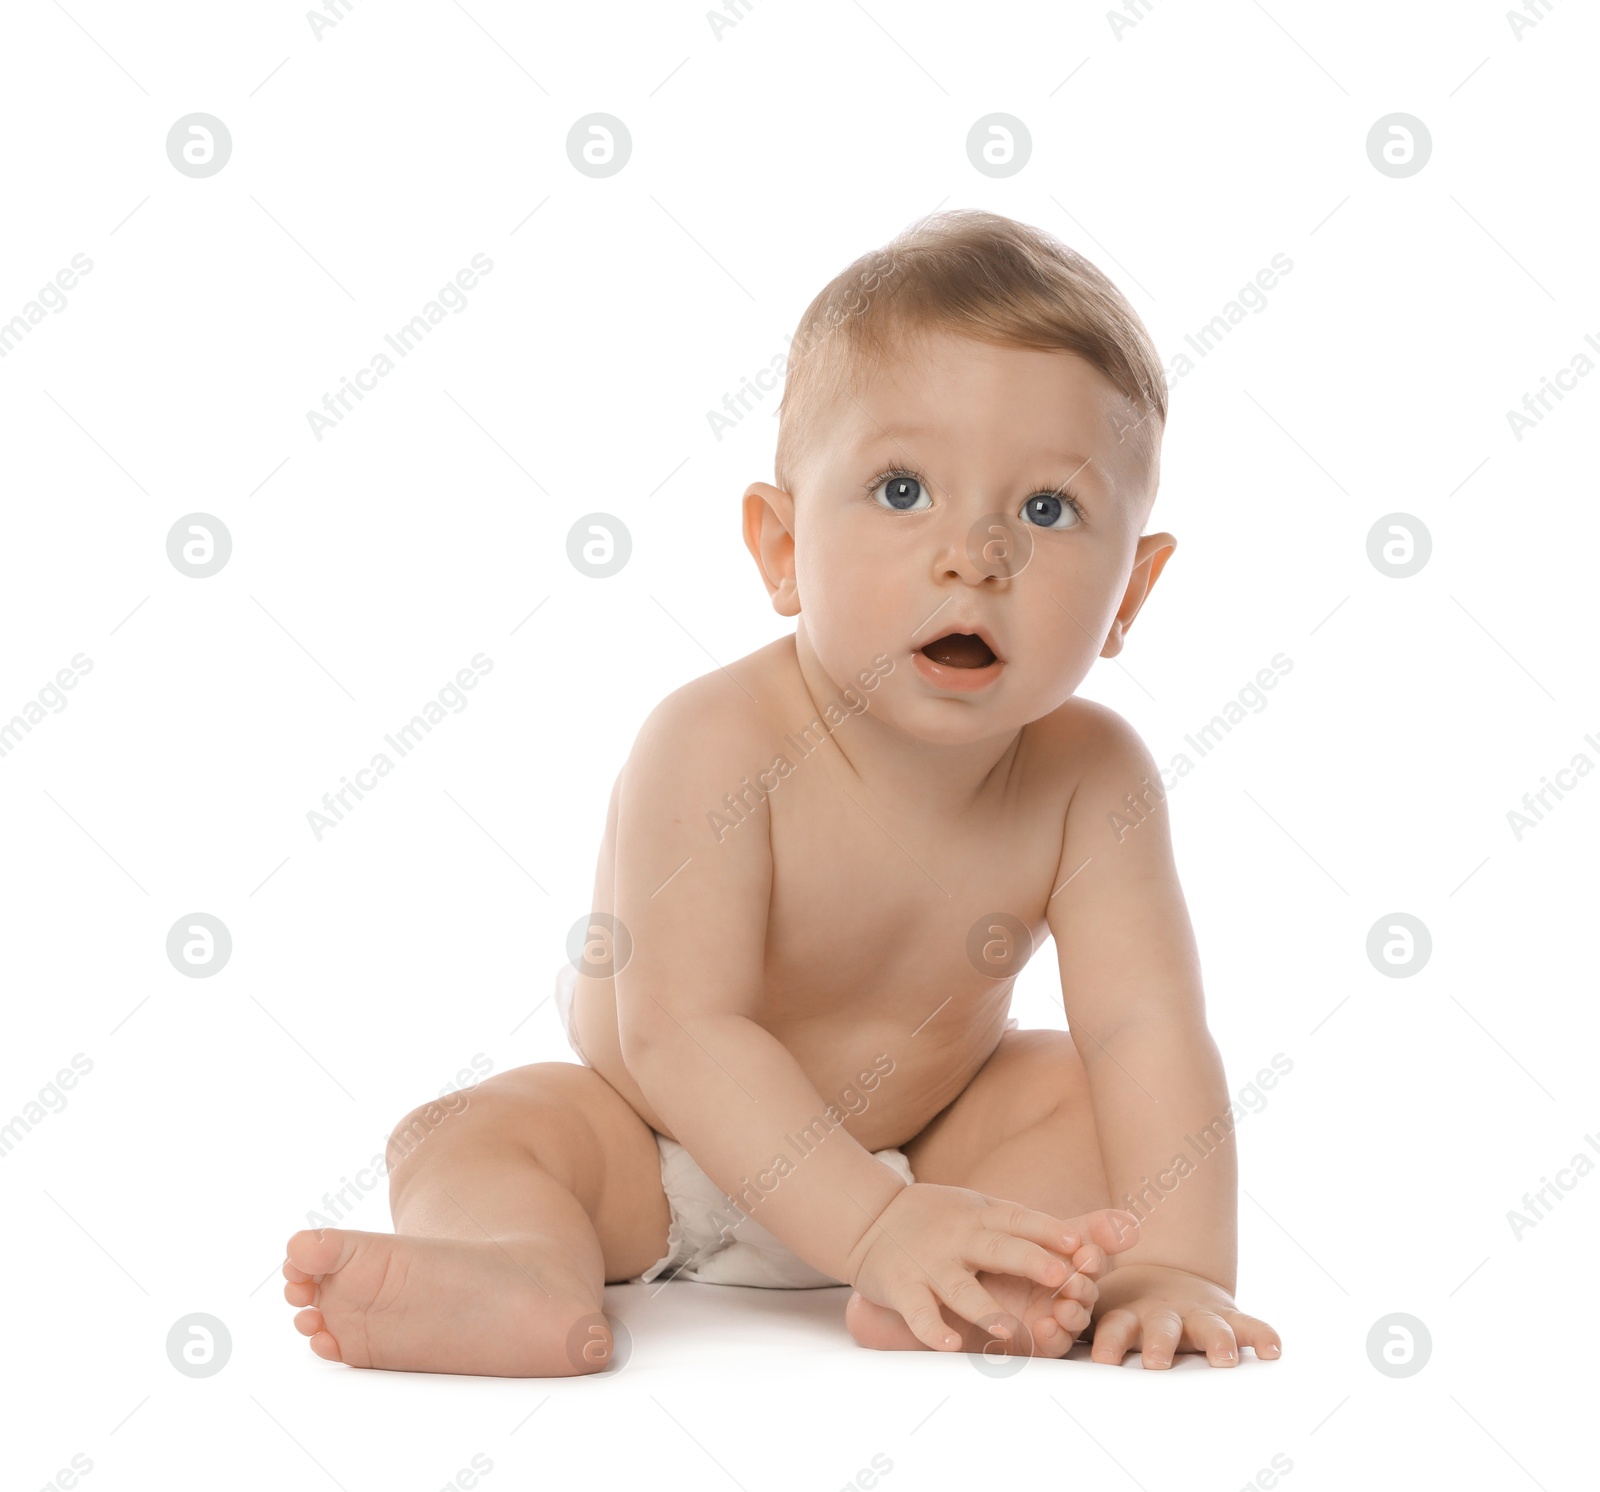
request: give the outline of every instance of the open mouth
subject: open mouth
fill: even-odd
[[[919,650],[926,656],[942,666],[963,669],[981,669],[996,661],[997,656],[984,640],[975,634],[965,633],[951,633],[932,641]]]

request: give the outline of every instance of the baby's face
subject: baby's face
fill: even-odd
[[[895,665],[870,696],[875,718],[922,739],[956,743],[1014,730],[1054,710],[1075,691],[1099,654],[1119,651],[1122,632],[1172,548],[1171,535],[1139,536],[1151,481],[1129,427],[1139,416],[1109,380],[1073,354],[1002,347],[946,333],[929,333],[885,360],[854,396],[842,395],[800,481],[793,514],[793,567],[801,637],[832,680],[845,688],[882,653]]]

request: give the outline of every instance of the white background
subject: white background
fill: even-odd
[[[1499,4],[1158,3],[1119,38],[1099,5],[753,4],[719,39],[695,4],[524,7],[504,0],[361,0],[318,40],[297,5],[18,0],[4,8],[2,320],[81,252],[94,269],[0,361],[0,719],[10,718],[80,652],[94,668],[0,763],[5,933],[0,1123],[18,1114],[80,1052],[93,1070],[4,1156],[8,1486],[38,1488],[82,1453],[90,1487],[440,1488],[481,1452],[493,1486],[646,1476],[666,1487],[838,1488],[883,1453],[889,1488],[968,1485],[984,1475],[1154,1489],[1243,1487],[1281,1453],[1290,1488],[1586,1485],[1593,1357],[1587,1310],[1600,1179],[1587,1178],[1520,1240],[1505,1215],[1600,1132],[1594,1080],[1593,841],[1600,782],[1590,776],[1518,842],[1505,815],[1600,732],[1592,652],[1595,377],[1517,441],[1505,413],[1600,334],[1593,267],[1595,13],[1566,0],[1518,38]],[[775,393],[719,443],[705,414],[778,353],[816,289],[850,260],[937,206],[982,205],[1056,232],[1118,280],[1168,359],[1278,252],[1294,261],[1267,303],[1175,387],[1154,522],[1182,542],[1123,655],[1084,686],[1131,720],[1163,763],[1278,652],[1294,669],[1169,801],[1215,1029],[1235,1092],[1278,1052],[1294,1069],[1241,1127],[1241,1303],[1283,1331],[1283,1360],[1225,1372],[1043,1361],[990,1380],[966,1358],[861,1353],[843,1332],[843,1292],[608,1291],[633,1356],[605,1378],[543,1382],[360,1373],[312,1358],[278,1292],[282,1240],[380,1148],[392,1121],[482,1055],[497,1069],[569,1056],[546,995],[569,925],[586,911],[609,788],[643,716],[670,689],[781,634],[737,533],[739,493],[772,470]],[[469,702],[319,843],[305,817],[478,652],[494,661]],[[320,442],[305,416],[480,251],[495,267],[444,325]],[[195,910],[222,918],[235,947],[216,978],[182,978],[164,956],[168,928]],[[567,530],[595,510],[628,525],[634,556],[614,579],[587,579],[566,560]],[[193,1311],[223,1319],[234,1344],[222,1373],[190,1380],[167,1364],[166,1331]],[[1368,929],[1398,910],[1430,928],[1432,960],[1412,978],[1384,978],[1365,956]],[[164,550],[169,527],[198,510],[228,526],[233,557],[212,579],[180,575]],[[1373,522],[1399,510],[1427,526],[1433,558],[1409,580],[1380,575],[1365,553]],[[567,130],[596,110],[627,123],[633,157],[603,181],[568,164]],[[227,123],[233,156],[205,180],[168,164],[167,130],[196,110]],[[967,130],[997,110],[1026,122],[1033,156],[1006,180],[968,164]],[[1395,110],[1427,123],[1432,159],[1404,180],[1369,164],[1367,131]],[[1432,1359],[1403,1380],[1370,1365],[1367,1331],[1394,1311],[1427,1323]],[[1064,1025],[1050,956],[1018,988],[1024,1025]],[[381,1187],[349,1219],[388,1227]]]

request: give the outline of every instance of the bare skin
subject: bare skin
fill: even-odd
[[[511,1376],[566,1376],[605,1368],[613,1341],[601,1313],[604,1284],[635,1277],[665,1252],[669,1216],[653,1131],[597,1072],[571,1062],[529,1065],[491,1078],[391,1174],[395,1235],[329,1229],[296,1233],[289,1242],[285,1292],[316,1355],[353,1366]],[[1010,1031],[954,1104],[905,1148],[915,1175],[943,1185],[968,1186],[1071,1218],[1104,1190],[1094,1148],[1081,1146],[1089,1101],[1080,1062],[1066,1033]],[[1057,1291],[1015,1276],[980,1274],[1005,1311],[1022,1320],[1013,1349],[1060,1357],[1088,1324],[1106,1248],[1119,1242],[1104,1213]],[[899,1315],[852,1294],[844,1320],[859,1344],[880,1349],[921,1348]],[[1007,1346],[996,1337],[946,1310],[945,1318],[970,1352]],[[1053,1166],[1038,1165],[1040,1151],[1059,1157]],[[395,1130],[412,1128],[411,1114]]]
[[[845,1320],[857,1342],[881,1349],[975,1350],[1000,1336],[1010,1349],[1060,1357],[1095,1316],[1094,1360],[1168,1367],[1177,1351],[1200,1351],[1217,1367],[1280,1351],[1275,1331],[1235,1307],[1234,1160],[1230,1135],[1173,1187],[1150,1188],[1190,1135],[1228,1115],[1221,1065],[1205,1026],[1197,957],[1173,863],[1155,763],[1119,716],[1072,695],[1097,656],[1114,656],[1174,546],[1170,534],[1140,535],[1156,477],[1121,434],[1135,417],[1109,381],[1078,358],[931,333],[845,398],[795,494],[756,482],[745,495],[745,538],[778,612],[799,618],[795,632],[674,692],[648,719],[614,790],[592,904],[629,929],[623,947],[596,920],[595,976],[578,980],[575,1032],[589,1065],[541,1063],[493,1078],[391,1172],[396,1235],[300,1232],[289,1241],[285,1293],[317,1355],[359,1366],[549,1376],[604,1368],[612,1340],[599,1308],[604,1283],[632,1278],[665,1252],[668,1216],[654,1134],[676,1137],[723,1189],[815,1268],[854,1285]],[[1015,972],[1044,938],[1054,936],[1072,1034],[1004,1030]],[[796,1164],[789,1138],[831,1111],[832,1131]],[[900,1146],[917,1180],[908,1187],[869,1152]],[[1132,793],[1144,805],[1131,832],[1107,828]],[[870,1102],[843,1113],[840,1095],[870,1086]]]

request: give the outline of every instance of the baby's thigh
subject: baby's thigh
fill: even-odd
[[[1057,1165],[1071,1156],[1098,1172],[1099,1156],[1092,1103],[1081,1058],[1070,1034],[1060,1030],[1006,1030],[987,1062],[966,1087],[915,1139],[902,1146],[916,1180],[941,1185],[981,1187],[996,1168],[1011,1169],[1008,1161],[1025,1165],[1031,1149],[1037,1149],[1042,1162]]]
[[[671,1215],[662,1185],[656,1132],[596,1070],[572,1062],[542,1062],[515,1068],[489,1078],[465,1094],[466,1106],[426,1132],[425,1140],[402,1159],[409,1125],[412,1135],[433,1106],[423,1105],[398,1125],[390,1144],[393,1198],[448,1186],[451,1196],[465,1203],[464,1192],[474,1193],[475,1215],[493,1214],[490,1232],[540,1233],[559,1223],[550,1206],[548,1187],[553,1179],[586,1213],[603,1247],[607,1279],[628,1278],[651,1266],[663,1253]]]

